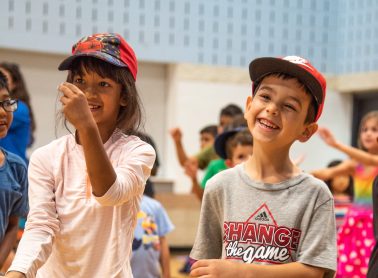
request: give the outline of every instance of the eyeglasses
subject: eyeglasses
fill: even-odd
[[[12,112],[16,111],[18,106],[17,104],[18,100],[14,99],[6,99],[8,100],[0,101],[0,107],[1,107],[7,112]]]

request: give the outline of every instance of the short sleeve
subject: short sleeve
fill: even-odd
[[[156,217],[155,219],[157,223],[158,227],[158,232],[160,237],[163,236],[164,236],[170,232],[174,229],[174,226],[169,217],[166,211],[163,206],[159,203],[158,204],[156,211]]]
[[[336,238],[336,234],[335,219],[333,199],[331,198],[316,208],[313,214],[306,233],[303,238],[302,243],[298,251],[298,262],[309,265],[328,269],[326,272],[325,277],[332,277],[336,269],[337,261]]]
[[[18,181],[20,188],[21,197],[14,205],[11,214],[12,215],[20,217],[26,217],[28,213],[29,208],[28,203],[28,184],[27,171],[26,166],[22,164],[17,167],[17,171]]]
[[[141,141],[130,148],[124,147],[124,151],[119,155],[117,163],[114,167],[117,177],[114,183],[104,195],[99,197],[98,196],[94,196],[99,203],[104,206],[116,206],[127,202],[137,195],[142,195],[145,184],[150,175],[155,159],[155,150],[148,144]]]
[[[223,226],[221,205],[221,193],[218,186],[217,188],[211,179],[206,187],[202,203],[199,223],[195,240],[194,245],[191,251],[190,256],[191,258],[196,260],[205,259],[219,259],[222,255],[222,242]]]

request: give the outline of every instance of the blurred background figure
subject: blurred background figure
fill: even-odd
[[[313,171],[313,175],[323,180],[329,180],[341,175],[350,175],[353,177],[354,191],[354,196],[353,203],[350,207],[343,224],[340,228],[338,234],[338,246],[339,260],[337,273],[337,277],[366,277],[370,257],[375,241],[373,230],[373,214],[372,201],[373,180],[378,174],[378,164],[366,164],[366,162],[357,160],[355,156],[351,156],[351,158],[346,160],[335,166]],[[378,111],[371,111],[362,118],[359,129],[358,142],[359,148],[372,156],[378,155],[378,144],[377,140],[378,134]],[[335,139],[330,130],[322,128],[319,133],[322,139],[330,146],[345,152],[349,155],[348,148]]]
[[[174,229],[174,227],[166,211],[160,202],[148,196],[147,197],[146,190],[142,198],[140,210],[137,216],[137,224],[134,233],[132,248],[131,266],[134,278],[170,278],[170,253],[168,241],[166,235]]]
[[[345,216],[346,215],[351,204],[352,204],[354,192],[353,189],[353,180],[352,176],[348,175],[340,175],[325,181],[330,190],[333,195],[334,199],[335,210],[336,220],[336,225],[337,231],[343,225]],[[332,167],[338,165],[343,161],[340,160],[332,160],[326,167]]]
[[[32,107],[31,106],[30,96],[22,74],[18,65],[14,63],[2,62],[0,65],[0,71],[7,77],[9,90],[12,98],[18,99],[18,108],[14,113],[14,119],[12,124],[6,137],[0,140],[0,146],[9,151],[21,157],[26,162],[28,162],[27,153],[26,154],[27,148],[31,147],[34,141],[34,133],[36,126]]]
[[[188,156],[183,145],[182,139],[183,135],[181,129],[177,127],[170,130],[170,134],[174,142],[178,161],[183,168],[186,162],[190,159],[194,160],[202,166],[200,167],[207,167],[208,162],[216,158],[217,157],[213,149],[213,144],[216,136],[218,132],[218,126],[214,125],[209,125],[202,128],[199,133],[200,137],[200,149],[198,153],[192,157]]]
[[[27,149],[31,147],[34,141],[34,132],[36,128],[36,124],[35,121],[29,93],[23,76],[19,67],[16,63],[4,62],[0,62],[0,71],[6,76],[11,97],[18,100],[18,108],[13,114],[13,121],[9,129],[6,137],[0,139],[0,146],[6,150],[15,154],[22,158],[27,165],[28,163]],[[18,241],[21,239],[25,225],[26,218],[20,216],[19,221],[19,228],[17,236]]]
[[[19,217],[26,217],[28,210],[28,191],[27,168],[26,163],[18,156],[0,147],[0,163],[1,167],[0,174],[0,269],[5,272],[8,268],[13,258],[13,249],[17,242],[18,223]],[[17,109],[17,101],[11,98],[6,79],[2,72],[0,72],[0,114],[2,125],[0,132],[0,139],[6,135],[13,118],[13,114]]]

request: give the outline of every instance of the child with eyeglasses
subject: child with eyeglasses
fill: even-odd
[[[17,239],[18,221],[18,217],[26,217],[28,210],[28,201],[27,192],[28,188],[27,169],[25,162],[19,157],[12,153],[8,152],[0,147],[0,269],[7,257],[14,246]],[[11,98],[7,84],[7,80],[4,74],[0,72],[0,139],[6,136],[13,119],[13,113],[17,108],[17,100]]]

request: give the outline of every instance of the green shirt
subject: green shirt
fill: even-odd
[[[207,168],[210,162],[215,159],[219,159],[218,155],[217,155],[213,146],[209,146],[200,151],[195,157],[197,158],[198,162],[198,167],[203,170],[203,169]]]
[[[218,173],[228,168],[229,167],[225,164],[225,160],[223,159],[218,159],[211,161],[207,168],[204,176],[201,182],[201,187],[204,189],[206,185],[206,182],[212,177]]]

